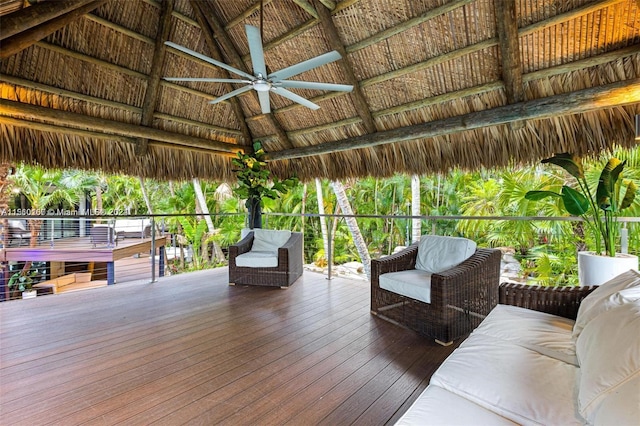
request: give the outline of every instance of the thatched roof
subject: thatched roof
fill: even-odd
[[[272,114],[262,114],[255,90],[212,106],[208,102],[236,88],[228,84],[193,82],[172,83],[161,79],[168,76],[229,78],[227,71],[196,59],[164,44],[165,39],[247,71],[251,66],[244,23],[260,27],[260,0],[65,0],[43,1],[0,0],[0,161],[32,161],[48,167],[75,167],[169,179],[201,178],[232,181],[231,156],[239,149],[249,149],[253,141],[261,139],[271,159],[270,169],[281,177],[295,173],[299,178],[328,177],[387,176],[397,172],[424,174],[459,168],[499,167],[514,163],[534,163],[554,153],[570,151],[589,156],[616,145],[635,146],[633,120],[640,111],[640,0],[264,0],[262,26],[267,69],[278,70],[335,49],[344,58],[294,77],[304,80],[355,85],[353,93],[291,89],[321,106],[317,112],[272,94]]]

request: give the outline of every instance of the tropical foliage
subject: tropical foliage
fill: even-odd
[[[576,252],[584,245],[595,245],[594,236],[582,229],[584,223],[573,221],[550,221],[543,218],[563,216],[565,212],[561,203],[541,203],[525,199],[526,192],[542,189],[558,192],[568,178],[561,168],[546,169],[539,166],[496,171],[466,172],[455,170],[444,176],[422,176],[419,180],[420,188],[421,234],[431,233],[468,237],[485,246],[514,248],[524,276],[541,284],[576,284]],[[340,187],[321,180],[318,186],[297,184],[275,197],[264,197],[263,206],[265,227],[303,231],[305,235],[304,261],[326,264],[327,239],[330,235],[334,264],[361,260],[362,254],[354,243],[354,223],[349,224],[341,215],[346,202],[357,217],[356,226],[366,250],[372,258],[390,254],[398,247],[412,243],[411,220],[411,177],[398,175],[385,179],[366,178],[341,182],[345,198],[339,204],[335,189]],[[215,230],[211,233],[197,209],[193,182],[162,182],[144,180],[158,228],[172,236],[172,246],[183,248],[184,256],[178,253],[170,265],[174,272],[213,267],[220,264],[215,255],[216,246],[224,248],[240,239],[240,230],[245,226],[245,201],[248,193],[241,191],[232,192],[226,183],[200,182]],[[13,183],[36,206],[75,204],[81,194],[89,195],[95,209],[99,194],[104,212],[126,212],[133,215],[146,215],[147,207],[141,193],[139,178],[73,171],[53,172],[23,165],[17,167]],[[640,149],[612,153],[622,161],[626,161],[625,182],[640,183]],[[629,222],[629,252],[640,254],[640,222]],[[599,175],[587,167],[599,161],[585,160],[585,178],[591,188],[596,188]],[[619,214],[640,217],[640,207],[635,203]],[[317,217],[319,199],[328,217]],[[448,216],[471,216],[472,220],[452,220]],[[512,217],[520,220],[504,220],[500,217]],[[13,197],[14,208],[19,200]]]

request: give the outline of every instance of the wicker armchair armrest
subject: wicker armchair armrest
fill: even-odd
[[[284,245],[278,248],[278,262],[280,266],[285,259],[288,266],[285,270],[295,270],[303,268],[302,267],[303,234],[298,232],[292,232],[290,237]]]
[[[251,250],[253,242],[253,238],[254,232],[249,232],[242,240],[234,244],[229,246],[228,250],[229,254],[229,260],[234,259],[238,256]]]
[[[533,310],[549,313],[571,319],[576,319],[579,306],[582,300],[594,290],[597,286],[579,287],[564,286],[562,287],[547,287],[532,285],[509,283],[502,283],[499,287],[499,303],[509,305],[522,307]]]
[[[379,275],[390,272],[395,272],[412,269],[415,269],[416,260],[418,251],[418,245],[415,243],[395,254],[381,258],[371,260],[371,281],[373,286],[379,288]]]
[[[498,301],[498,289],[500,272],[501,252],[495,249],[478,248],[474,254],[459,265],[431,276],[431,299],[434,306],[439,305],[445,307],[449,305],[467,308],[481,300],[488,302],[492,306],[479,310],[488,313]]]

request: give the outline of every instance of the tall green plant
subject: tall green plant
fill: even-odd
[[[530,191],[525,195],[526,199],[536,201],[549,197],[556,197],[561,199],[565,208],[569,214],[582,217],[594,234],[597,254],[602,254],[603,242],[605,255],[615,257],[615,247],[618,234],[617,219],[621,211],[631,206],[634,200],[637,189],[633,181],[624,181],[620,178],[626,162],[613,157],[609,160],[602,170],[595,193],[591,190],[585,177],[583,166],[579,158],[572,154],[564,153],[542,161],[542,163],[550,163],[561,167],[577,180],[577,189],[564,185],[560,193],[545,190],[539,191]],[[621,197],[621,193],[626,184],[626,189]]]
[[[261,227],[260,207],[264,198],[276,199],[298,184],[298,180],[295,176],[282,180],[271,176],[270,170],[267,168],[266,155],[261,143],[258,141],[253,144],[253,152],[247,154],[240,152],[237,153],[237,158],[232,159],[232,163],[236,167],[235,171],[238,181],[238,185],[234,190],[237,195],[246,200],[246,206],[249,212],[249,226],[252,230],[255,227]]]

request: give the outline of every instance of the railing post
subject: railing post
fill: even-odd
[[[327,224],[327,239],[328,237],[327,246],[327,251],[328,249],[327,256],[328,267],[327,271],[328,275],[327,276],[327,280],[332,280],[332,248],[331,244],[332,240],[331,235],[331,229],[330,224],[331,223]],[[320,219],[325,220],[324,216]]]
[[[151,283],[152,283],[156,282],[155,269],[155,260],[156,252],[155,235],[156,237],[155,228],[155,223],[153,215],[150,219],[151,229],[151,240],[152,238],[151,245]]]

